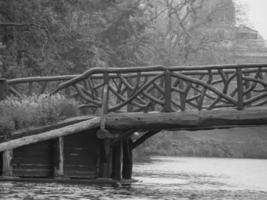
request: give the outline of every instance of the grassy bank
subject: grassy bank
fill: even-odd
[[[135,159],[140,160],[146,159],[152,156],[160,155],[161,156],[179,156],[202,157],[217,157],[240,158],[260,158],[267,159],[267,127],[263,127],[236,128],[221,130],[211,130],[190,132],[188,131],[176,131],[172,132],[162,131],[145,142],[134,151]]]
[[[47,125],[52,124],[69,117],[77,116],[79,113],[78,104],[76,101],[68,99],[61,95],[57,94],[58,95],[50,96],[46,95],[36,96],[37,95],[24,97],[22,99],[14,97],[10,97],[0,102],[0,131],[1,135],[9,134],[14,131],[25,128],[32,127]]]

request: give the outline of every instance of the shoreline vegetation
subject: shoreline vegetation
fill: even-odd
[[[266,126],[254,127],[209,130],[201,131],[163,131],[153,136],[134,150],[134,158],[136,162],[149,161],[150,156],[171,156],[194,157],[206,157],[239,158],[248,158],[267,159],[267,131]]]
[[[44,94],[39,96],[35,95],[30,96],[26,96],[21,99],[16,97],[9,97],[4,100],[0,101],[0,134],[1,140],[14,132],[21,129],[33,127],[44,126],[53,124],[68,118],[78,116],[79,112],[78,104],[75,100],[69,99],[59,94],[51,96]]]

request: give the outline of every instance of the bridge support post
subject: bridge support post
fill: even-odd
[[[6,98],[7,94],[8,94],[8,85],[6,79],[2,78],[0,78],[0,101]]]
[[[110,178],[111,174],[111,154],[110,156],[111,150],[111,144],[110,139],[104,139],[101,141],[100,152],[100,178]]]
[[[131,147],[132,141],[130,137],[124,139],[123,144],[123,162],[122,177],[125,179],[131,179],[132,177],[133,160],[132,156],[132,152]]]
[[[243,97],[244,92],[243,89],[243,85],[242,70],[241,68],[236,68],[237,72],[237,96],[238,100],[237,104],[238,102],[237,108],[238,110],[242,110],[244,106]]]
[[[171,104],[172,94],[171,95],[172,91],[171,90],[172,86],[171,73],[168,69],[165,73],[165,99],[164,112],[171,112],[172,108]]]
[[[13,151],[12,149],[10,150],[5,150],[3,153],[3,164],[2,168],[3,176],[8,177],[12,177],[13,175],[12,158],[13,160]]]
[[[121,140],[113,147],[112,154],[112,178],[117,180],[121,180],[122,176],[122,142]]]
[[[64,177],[64,142],[63,137],[60,137],[56,139],[54,150],[55,150],[54,153],[54,177],[56,178],[60,178]]]

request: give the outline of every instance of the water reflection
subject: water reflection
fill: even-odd
[[[267,174],[263,171],[267,166],[267,160],[233,159],[186,158],[155,157],[151,163],[140,163],[135,165],[134,170],[134,177],[139,181],[129,186],[119,188],[68,184],[42,183],[3,182],[0,186],[0,199],[23,200],[81,200],[90,199],[94,200],[129,199],[133,200],[164,199],[185,199],[190,200],[194,199],[207,200],[222,199],[226,200],[235,199],[239,200],[254,199],[267,200]]]

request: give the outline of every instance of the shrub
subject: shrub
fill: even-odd
[[[36,95],[24,97],[22,99],[15,97],[10,97],[0,102],[0,133],[7,133],[16,130],[28,127],[47,125],[51,124],[70,117],[77,116],[79,113],[78,103],[74,100],[68,99],[61,95],[57,94],[52,96],[47,95],[43,95],[37,96]]]

